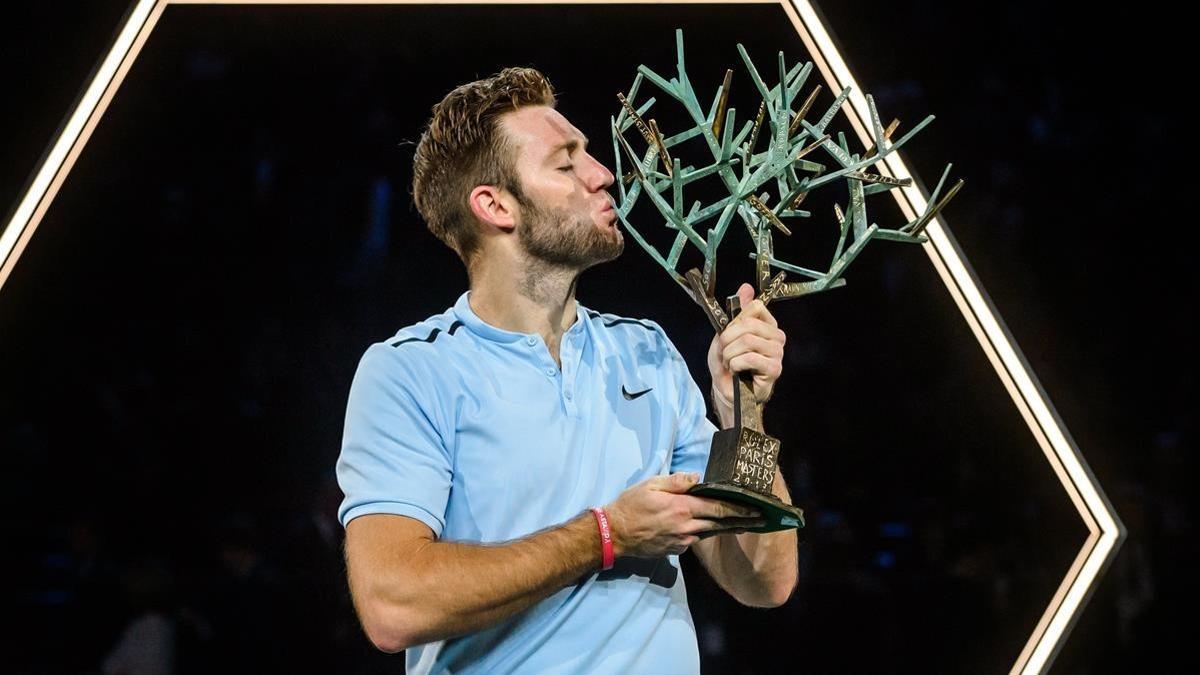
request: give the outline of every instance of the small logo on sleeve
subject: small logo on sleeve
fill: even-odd
[[[627,390],[622,383],[622,393],[624,397],[628,400],[632,400],[637,398],[647,393],[652,390],[652,387],[638,392],[632,393]]]

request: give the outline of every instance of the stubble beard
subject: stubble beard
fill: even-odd
[[[544,209],[530,198],[522,206],[524,221],[518,230],[519,240],[528,255],[550,266],[581,271],[597,264],[610,261],[620,256],[624,248],[623,234],[618,230],[607,231],[600,229],[590,217],[580,218],[561,208]]]

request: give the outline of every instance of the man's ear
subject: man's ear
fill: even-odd
[[[504,190],[495,186],[487,185],[477,185],[469,195],[469,205],[476,218],[487,226],[511,232],[515,226],[516,210],[516,203],[511,194]]]

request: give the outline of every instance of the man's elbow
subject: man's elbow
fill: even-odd
[[[385,653],[396,653],[423,642],[435,620],[427,610],[424,584],[418,581],[424,577],[418,563],[419,552],[432,541],[432,532],[426,524],[411,518],[386,514],[369,514],[349,521],[346,530],[345,554],[348,586],[363,631],[374,646]]]
[[[389,606],[381,603],[376,603],[372,606],[364,609],[360,617],[364,631],[373,645],[382,652],[393,654],[401,652],[417,643],[413,638],[415,631],[410,615],[393,605]]]
[[[769,607],[774,608],[786,604],[793,594],[797,585],[797,579],[793,578],[789,583],[777,587],[772,594],[770,599],[771,603]]]
[[[776,608],[786,604],[793,594],[797,585],[797,577],[793,576],[785,583],[780,583],[771,585],[752,598],[738,599],[742,604],[751,607],[767,609]]]
[[[403,639],[386,635],[368,630],[367,634],[373,645],[379,650],[388,654],[395,654],[403,651],[408,648]]]

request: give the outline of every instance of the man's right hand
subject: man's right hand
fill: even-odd
[[[745,528],[761,526],[765,522],[758,510],[748,506],[685,494],[700,479],[697,474],[685,472],[651,477],[628,488],[612,503],[606,507],[612,531],[614,555],[620,557],[658,558],[668,554],[681,554],[704,535],[717,530],[737,533]]]

